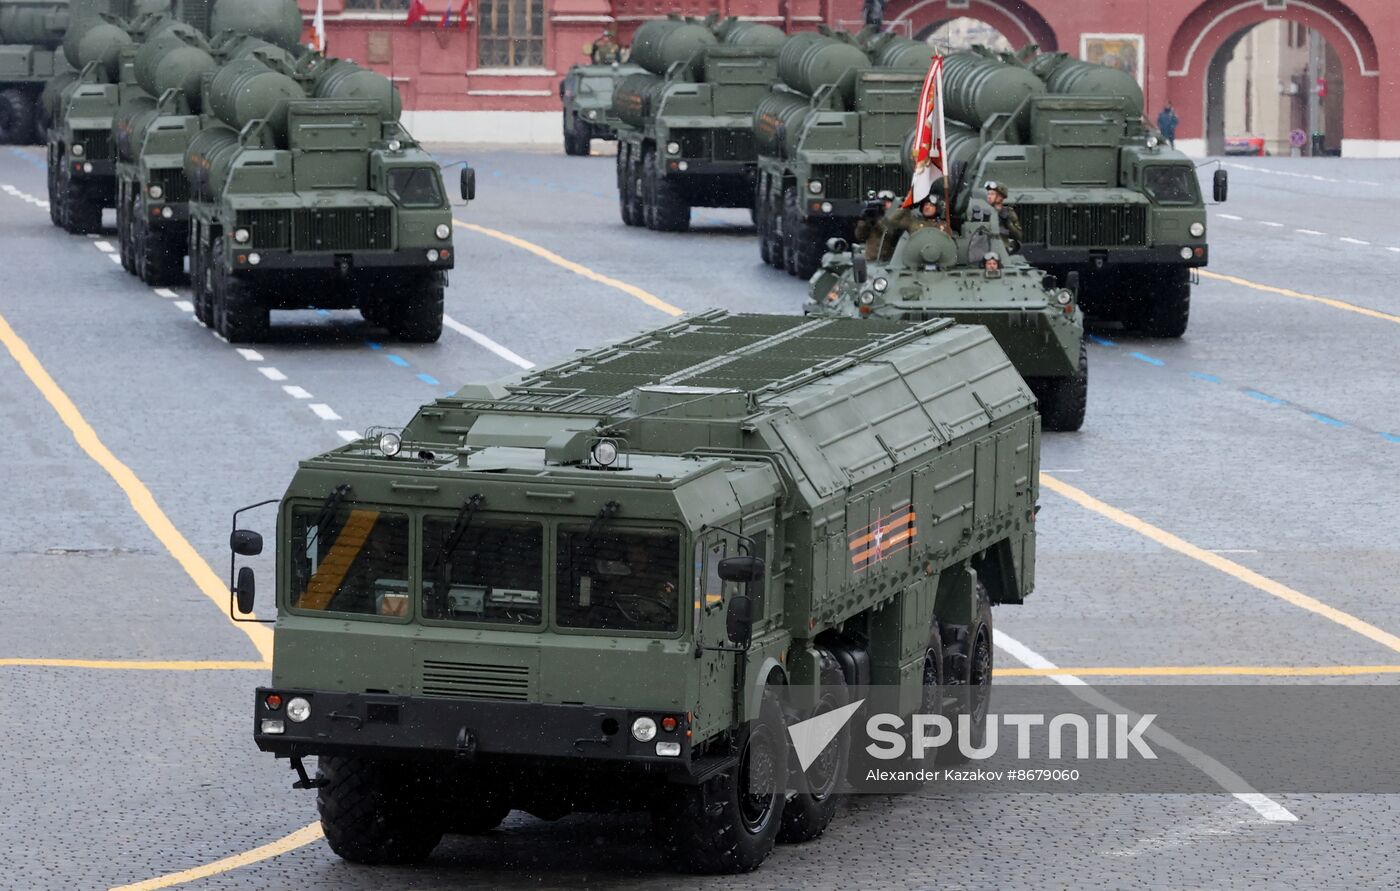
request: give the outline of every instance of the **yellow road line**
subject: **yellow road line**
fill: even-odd
[[[0,658],[0,667],[51,667],[108,670],[189,671],[254,670],[271,670],[271,663],[256,661],[181,660],[167,661],[143,660],[93,660],[37,658]]]
[[[1085,492],[1042,472],[1040,479],[1042,485],[1068,499],[1166,547],[1228,575],[1263,592],[1336,623],[1396,652],[1400,652],[1400,637],[1219,555],[1201,548],[1177,536],[1097,499]]]
[[[30,380],[68,428],[81,449],[108,474],[127,496],[136,512],[204,594],[227,616],[229,597],[227,586],[172,523],[143,482],[106,447],[66,393],[61,389],[4,317],[0,314],[0,340]],[[232,623],[249,637],[264,662],[271,661],[273,635],[266,625]]]
[[[1400,324],[1400,315],[1383,312],[1336,299],[1307,294],[1290,289],[1262,284],[1234,276],[1201,269],[1198,273],[1204,278],[1213,279],[1248,288],[1291,298],[1313,302],[1350,312],[1394,323]]]
[[[1320,677],[1400,674],[1400,665],[1344,665],[1340,666],[1203,666],[1057,667],[1049,669],[1033,668],[997,668],[995,674],[1000,677],[1043,677],[1066,674],[1079,676],[1132,677],[1254,676],[1265,677]]]
[[[311,843],[323,837],[323,833],[320,822],[310,824],[269,844],[201,866],[132,884],[115,887],[109,891],[155,891],[220,874],[278,856]]]
[[[534,254],[551,263],[592,281],[611,287],[631,296],[649,306],[674,317],[682,316],[685,311],[638,287],[600,273],[565,258],[543,247],[510,234],[478,225],[454,219],[455,226],[497,239]]]

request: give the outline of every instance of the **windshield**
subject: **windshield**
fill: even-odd
[[[404,207],[437,208],[443,204],[439,175],[435,168],[399,168],[388,171],[388,193],[395,202]]]
[[[454,518],[425,518],[423,526],[423,617],[434,620],[539,625],[542,617],[543,528],[538,522],[475,519],[451,547]]]
[[[669,530],[639,531],[580,524],[560,526],[558,533],[556,570],[557,578],[556,621],[560,627],[658,632],[675,632],[679,626],[680,542],[678,533]]]
[[[1181,166],[1156,166],[1147,168],[1144,172],[1144,188],[1153,200],[1162,204],[1194,204],[1198,201],[1194,171],[1193,168]]]
[[[319,507],[300,507],[292,513],[292,568],[291,605],[298,609],[403,618],[409,616],[409,517],[363,507],[344,505],[325,514]]]

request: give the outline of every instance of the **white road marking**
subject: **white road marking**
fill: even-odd
[[[337,432],[339,436],[347,442],[354,442],[360,439],[361,435],[355,431],[351,430],[338,430]]]
[[[176,301],[173,305],[184,312],[193,313],[194,307],[190,301]]]
[[[503,359],[523,369],[529,369],[535,367],[534,363],[524,358],[478,331],[444,314],[443,324],[469,339]]]
[[[246,360],[256,362],[263,361],[263,356],[255,350],[247,348],[236,348],[236,352]]]
[[[121,265],[122,261],[120,256],[114,253],[112,254],[106,254],[111,261],[118,265]]]
[[[1268,227],[1278,228],[1282,228],[1284,224],[1278,222],[1270,221],[1260,221],[1260,225]]]
[[[1400,253],[1400,247],[1390,246],[1392,247],[1387,247],[1387,251],[1393,252]]]
[[[16,192],[17,190],[13,185],[8,183],[6,184],[0,184],[0,190],[10,193]]]
[[[1234,162],[1227,162],[1225,166],[1272,175],[1312,180],[1321,182],[1344,183],[1366,186],[1380,186],[1384,184],[1374,181],[1338,179],[1312,174],[1272,169]]]
[[[175,299],[178,295],[172,289],[162,287],[153,289],[153,292],[158,296],[168,299]]]
[[[113,246],[107,241],[97,241],[93,243],[96,248],[105,253],[112,253],[114,250]]]
[[[1166,749],[1175,752],[1265,819],[1272,822],[1296,822],[1298,818],[1276,801],[1252,789],[1244,779],[1210,756],[1190,746],[1154,724],[1143,734],[1146,738]],[[1077,698],[1106,712],[1129,714],[1131,719],[1139,716],[1100,693],[1080,678],[1070,673],[1047,674],[1049,679],[1070,689]],[[999,630],[994,630],[994,644],[1013,658],[1030,668],[1045,670],[1057,669],[1056,665],[1030,648]],[[1230,791],[1243,788],[1250,791]]]
[[[1237,548],[1233,549],[1227,548],[1222,549],[1208,549],[1211,553],[1220,554],[1255,554],[1260,553],[1255,549]]]
[[[327,421],[342,420],[341,416],[338,414],[326,404],[317,403],[309,405],[309,408],[319,417]]]
[[[285,385],[282,389],[291,397],[297,399],[308,399],[313,398],[311,394],[300,386],[292,385]]]
[[[225,337],[216,330],[210,328],[210,333],[217,339],[222,342],[226,344],[229,342],[226,337]]]
[[[1320,231],[1309,229],[1299,228],[1294,230],[1296,233],[1317,236],[1324,236],[1326,233]]]
[[[1370,246],[1370,242],[1350,237],[1340,237],[1339,240],[1343,242],[1353,244],[1365,246]]]
[[[258,369],[264,376],[273,381],[283,381],[287,379],[286,375],[278,369],[274,367],[266,366]],[[256,358],[261,359],[260,355]]]
[[[1234,221],[1241,221],[1244,219],[1242,217],[1231,214],[1224,213],[1220,213],[1216,215],[1222,219],[1226,219]]]
[[[92,240],[100,239],[100,235],[95,233],[89,233],[86,237]]]
[[[50,207],[50,203],[46,200],[40,200],[36,201],[36,205],[44,209],[48,209]]]

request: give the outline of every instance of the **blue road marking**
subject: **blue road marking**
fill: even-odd
[[[1098,345],[1111,347],[1117,345],[1115,341],[1099,335],[1090,334],[1089,337],[1090,341]]]
[[[1307,414],[1314,419],[1338,429],[1345,429],[1348,425],[1344,422],[1317,412],[1308,411]]]
[[[1400,435],[1382,432],[1378,435],[1390,442],[1400,443]]]
[[[1272,405],[1284,405],[1286,401],[1255,390],[1247,389],[1243,391],[1247,396]]]
[[[1209,374],[1197,372],[1188,372],[1189,376],[1199,380],[1211,383],[1220,383],[1221,381],[1219,377]]]
[[[410,363],[398,355],[392,354],[387,354],[386,358],[393,363],[401,367],[408,368]]]
[[[1159,367],[1163,367],[1166,363],[1162,360],[1135,351],[1128,353],[1129,356],[1145,363]]]
[[[367,343],[368,347],[373,350],[380,350],[383,348],[381,344],[377,342],[369,341]]]
[[[328,317],[331,313],[327,310],[323,309],[318,309],[317,312],[319,315]]]
[[[440,381],[428,374],[424,373],[420,373],[416,375],[418,379],[429,385],[436,386],[440,386]]]

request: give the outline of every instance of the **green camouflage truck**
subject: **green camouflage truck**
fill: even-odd
[[[759,167],[755,220],[764,261],[806,279],[817,270],[828,238],[849,238],[868,201],[885,189],[901,195],[909,188],[899,154],[905,135],[914,123],[921,86],[931,53],[881,55],[882,41],[871,42],[865,50],[850,35],[808,32],[790,37],[780,53],[778,71],[780,82],[758,107],[753,120]]]
[[[749,22],[727,21],[716,27],[674,16],[646,22],[635,32],[630,59],[646,70],[620,80],[613,94],[613,108],[619,119],[617,173],[621,217],[625,224],[663,231],[683,231],[689,228],[692,207],[754,207],[757,163],[752,130],[753,111],[775,81],[778,47],[787,37],[773,26]]]
[[[913,712],[939,684],[985,693],[992,679],[991,603],[1020,603],[1033,589],[1040,426],[1032,395],[986,328],[953,324],[744,315],[713,310],[500,383],[468,386],[421,408],[405,429],[371,428],[364,439],[302,462],[278,508],[272,681],[255,692],[253,729],[258,748],[290,760],[301,788],[315,788],[327,841],[339,856],[361,863],[403,863],[426,859],[445,833],[485,831],[519,808],[543,818],[619,807],[651,810],[664,848],[680,867],[707,873],[755,869],[778,840],[801,841],[820,835],[835,811],[845,759],[824,757],[809,766],[799,792],[787,792],[787,745],[773,694],[787,686],[803,689],[813,709],[854,689],[893,688],[904,712]],[[241,525],[234,514],[234,598],[239,615],[252,611],[261,534]],[[760,774],[778,780],[766,794],[749,785]],[[314,777],[302,763],[319,757]]]
[[[573,65],[560,82],[559,92],[563,110],[563,138],[566,155],[587,156],[593,139],[616,140],[618,120],[613,110],[612,99],[615,86],[621,79],[631,75],[645,73],[645,69],[629,63]]]
[[[41,97],[45,84],[54,77],[73,72],[60,46],[69,23],[69,0],[0,0],[0,144],[31,144],[45,141],[48,122]]]

